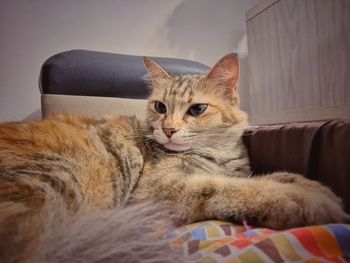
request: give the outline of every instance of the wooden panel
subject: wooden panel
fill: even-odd
[[[251,8],[246,12],[246,21],[247,21],[253,18],[257,15],[262,12],[266,9],[270,7],[272,5],[276,3],[281,0],[260,0]]]
[[[342,117],[350,117],[350,0],[280,0],[247,21],[250,98],[250,108],[251,120],[253,124],[271,123]]]

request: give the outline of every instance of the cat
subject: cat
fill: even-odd
[[[7,123],[0,125],[0,230],[1,240],[0,255],[9,262],[28,260],[54,262],[68,256],[70,262],[75,262],[76,254],[68,252],[89,250],[92,243],[79,241],[91,238],[91,230],[98,221],[103,233],[108,233],[109,224],[103,228],[105,220],[82,220],[88,216],[106,218],[105,214],[110,213],[123,222],[123,211],[144,203],[153,202],[142,209],[134,209],[123,223],[132,231],[128,218],[137,218],[141,222],[150,207],[162,204],[156,217],[169,221],[174,213],[183,224],[208,219],[220,219],[238,222],[245,220],[259,226],[281,229],[307,225],[349,221],[350,216],[343,211],[342,202],[330,189],[317,182],[306,179],[300,175],[283,172],[251,177],[248,155],[242,141],[243,130],[248,126],[248,115],[239,109],[239,97],[237,91],[239,72],[238,57],[234,54],[228,54],[218,61],[206,75],[173,76],[153,60],[145,57],[144,62],[147,69],[150,93],[145,124],[129,116],[81,117],[66,114],[56,115],[38,122],[24,123]],[[63,242],[59,233],[61,228],[67,228],[66,232],[71,242]],[[85,261],[96,262],[102,258],[96,259],[97,252],[89,254]],[[162,243],[162,253],[151,253],[160,259],[168,252]],[[102,239],[92,245],[104,247],[106,240]],[[124,255],[136,250],[130,240],[130,251],[125,250]],[[123,241],[113,240],[112,247],[118,247]],[[119,254],[111,252],[105,262]],[[111,227],[110,235],[116,235],[116,228]],[[113,211],[124,206],[131,207],[117,212]],[[54,240],[51,247],[47,248],[48,240]],[[68,233],[80,233],[75,238]],[[75,248],[61,245],[68,243]],[[151,240],[149,247],[155,249]]]

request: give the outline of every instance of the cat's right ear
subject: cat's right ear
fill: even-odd
[[[233,53],[230,53],[219,60],[210,71],[207,76],[207,78],[212,80],[214,81],[226,90],[230,94],[234,96],[236,96],[237,88],[237,84],[239,76],[239,66],[238,55]]]
[[[168,72],[157,63],[153,60],[145,57],[144,59],[144,63],[146,68],[147,69],[149,78],[153,81],[156,81],[157,79],[166,78],[170,78],[171,76]]]

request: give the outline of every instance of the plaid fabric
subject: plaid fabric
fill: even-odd
[[[173,247],[182,247],[186,255],[190,261],[207,263],[224,262],[236,263],[237,262],[308,262],[350,262],[350,225],[340,224],[331,224],[299,228],[283,231],[277,231],[264,228],[259,228],[247,230],[242,226],[238,226],[227,222],[219,221],[206,221],[185,226],[168,233],[167,236],[171,240]]]

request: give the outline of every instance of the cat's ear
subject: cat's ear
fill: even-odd
[[[145,57],[144,60],[145,67],[147,68],[148,74],[151,80],[156,80],[162,78],[168,78],[172,76],[163,68],[157,63],[153,60]]]
[[[230,53],[219,60],[210,71],[207,76],[208,80],[213,80],[221,86],[225,87],[232,95],[236,95],[237,86],[239,75],[239,66],[238,55],[234,53]]]

